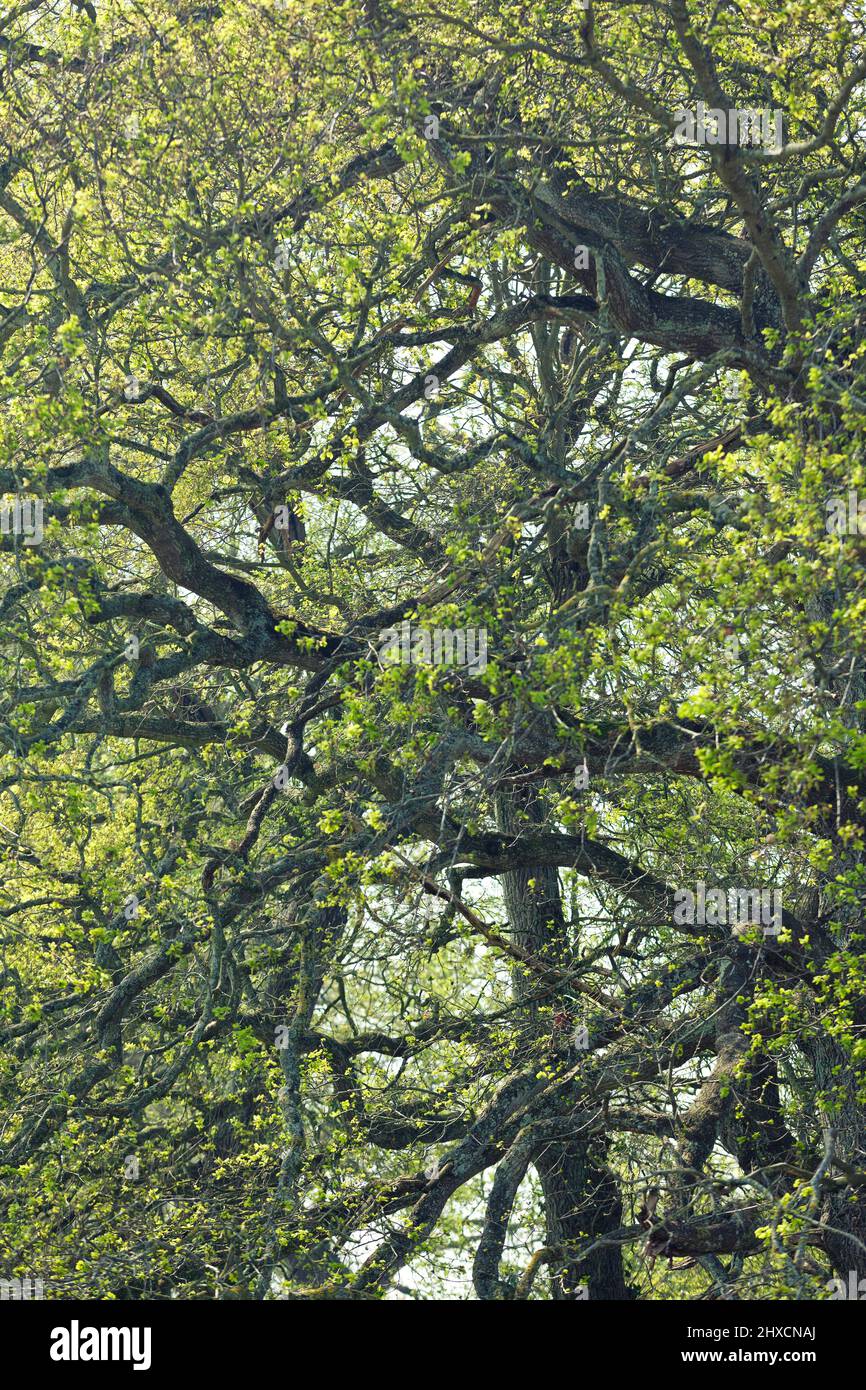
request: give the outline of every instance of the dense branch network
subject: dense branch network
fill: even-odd
[[[866,1274],[864,1062],[862,539],[857,525],[829,533],[825,502],[863,486],[864,22],[795,5],[783,25],[760,4],[540,4],[507,18],[496,7],[281,4],[134,7],[117,0],[99,8],[22,5],[0,23],[5,73],[0,178],[2,495],[15,500],[1,538],[0,829],[7,869],[0,891],[1,1274],[43,1263],[55,1296],[305,1298],[449,1295],[450,1277],[482,1299],[824,1296],[831,1279]],[[701,102],[708,108],[784,108],[782,146],[676,144],[677,110]],[[436,664],[428,635],[484,632],[484,661]],[[39,501],[45,535],[27,532],[22,498]]]

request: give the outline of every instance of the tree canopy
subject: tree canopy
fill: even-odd
[[[866,346],[866,17],[837,0],[330,0],[72,0],[20,0],[0,17],[0,650],[0,1276],[40,1276],[50,1299],[823,1299],[866,1276],[866,844]]]

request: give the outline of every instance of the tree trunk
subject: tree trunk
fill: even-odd
[[[543,1190],[547,1245],[560,1253],[551,1263],[551,1297],[569,1301],[585,1294],[591,1299],[628,1300],[634,1296],[624,1279],[621,1246],[614,1244],[593,1249],[582,1260],[571,1253],[621,1226],[622,1205],[616,1180],[605,1164],[604,1139],[597,1136],[584,1144],[574,1139],[545,1142],[533,1159]],[[515,870],[501,875],[504,900],[514,943],[549,965],[567,966],[570,952],[557,871],[549,868]],[[513,973],[515,998],[527,1001],[522,1023],[528,1039],[536,1043],[550,1027],[551,1015],[568,1010],[569,1001],[554,992],[539,1001],[537,982],[518,966]],[[499,828],[505,832],[543,824],[543,808],[535,789],[497,796],[496,809]]]

